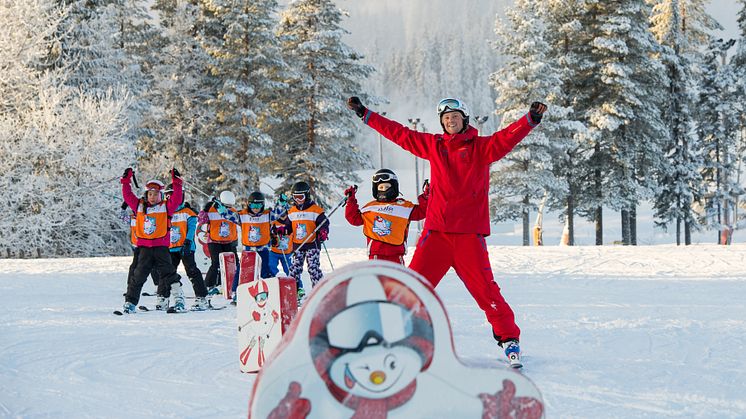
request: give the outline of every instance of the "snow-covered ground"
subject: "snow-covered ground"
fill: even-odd
[[[489,248],[495,276],[516,312],[521,331],[526,373],[543,393],[549,418],[574,417],[746,417],[746,273],[746,244],[727,247],[708,245],[680,247],[665,245],[633,247],[521,247],[493,246]],[[120,307],[129,257],[41,260],[3,260],[0,284],[0,417],[106,418],[133,417],[245,418],[254,375],[239,373],[235,309],[173,315],[156,312],[117,317],[111,311]],[[453,326],[457,353],[466,363],[495,366],[501,354],[491,337],[486,321],[452,271],[437,289],[445,305]],[[332,248],[328,250],[336,268],[365,258],[364,249]],[[326,273],[332,271],[325,257],[321,264]],[[143,297],[141,303],[153,305],[152,297]],[[154,291],[150,282],[144,290]]]

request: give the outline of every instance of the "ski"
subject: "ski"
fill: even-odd
[[[170,307],[166,310],[166,313],[171,314],[179,314],[188,312],[190,310],[183,309],[185,310],[177,310],[174,306]]]
[[[147,312],[152,311],[147,307],[142,305],[137,307],[141,312]],[[115,310],[114,309],[113,314],[119,316],[123,316],[125,313],[120,310]]]
[[[147,292],[143,292],[142,291],[141,296],[146,297],[157,297],[157,294],[155,294]],[[186,296],[183,298],[190,299],[194,299],[197,297],[191,296]]]
[[[189,311],[204,311],[215,310],[215,311],[224,309],[228,306],[227,305],[223,305],[217,306],[212,305],[211,301],[208,301],[208,307],[205,309],[200,309],[190,308]]]

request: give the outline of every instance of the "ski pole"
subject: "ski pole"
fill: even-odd
[[[297,247],[300,248],[306,244],[310,238],[314,236],[317,231],[326,223],[327,223],[332,215],[342,206],[346,204],[348,197],[346,194],[345,196],[333,209],[319,225],[314,229],[312,233],[308,235],[306,239]],[[354,187],[357,189],[357,186]]]
[[[197,187],[197,186],[190,182],[185,180],[186,179],[182,178],[182,182],[191,188],[195,190],[203,195],[207,198],[209,199],[213,197],[210,195],[209,195]]]
[[[324,242],[322,242],[322,246],[323,246],[329,262],[331,267],[332,271],[334,271],[334,267],[332,262],[327,248]]]

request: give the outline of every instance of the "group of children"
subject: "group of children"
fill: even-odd
[[[399,198],[398,179],[392,171],[382,168],[373,177],[373,200],[360,208],[355,197],[356,186],[345,189],[348,202],[346,217],[351,224],[363,227],[370,259],[383,259],[403,264],[409,223],[429,215],[409,267],[424,276],[435,289],[450,268],[454,268],[491,325],[493,337],[503,349],[512,367],[521,368],[519,340],[520,334],[512,309],[502,296],[491,269],[485,238],[490,232],[488,192],[490,165],[505,156],[540,123],[547,106],[540,102],[533,102],[525,115],[505,128],[488,136],[481,136],[469,123],[469,110],[464,102],[455,98],[442,99],[435,108],[444,132],[434,134],[414,131],[365,107],[358,97],[350,97],[346,104],[364,123],[395,144],[430,162],[434,192],[431,200],[427,186],[416,204]],[[306,260],[313,286],[323,278],[319,260],[320,248],[329,236],[329,225],[324,210],[311,199],[311,188],[307,182],[299,182],[292,186],[292,202],[279,205],[271,211],[265,208],[265,197],[259,192],[252,192],[241,211],[235,210],[235,196],[227,190],[207,204],[199,218],[208,225],[212,263],[206,277],[207,287],[214,288],[218,277],[218,254],[225,251],[236,252],[237,226],[241,226],[244,249],[262,254],[262,278],[275,275],[278,259],[287,268],[288,257],[292,252],[292,262],[288,274],[296,279],[300,300],[305,292],[300,277]],[[176,169],[172,170],[171,199],[164,200],[161,182],[149,182],[145,197],[137,198],[129,186],[133,171],[127,168],[122,178],[124,200],[135,214],[133,223],[137,248],[125,298],[124,312],[134,312],[144,280],[153,269],[157,269],[159,301],[169,294],[175,298],[175,306],[183,310],[183,293],[175,267],[180,257],[169,257],[169,228],[177,211],[183,209],[181,180]],[[172,243],[186,265],[189,246],[171,236]],[[186,233],[189,240],[189,220],[193,212],[186,211]],[[283,257],[275,256],[274,269],[270,269],[270,255],[278,253]],[[199,281],[195,278],[193,282],[196,295]]]
[[[237,255],[238,231],[240,226],[242,250],[256,252],[261,258],[261,278],[275,277],[279,272],[278,263],[285,273],[296,280],[299,303],[306,295],[301,278],[305,261],[313,287],[323,279],[323,273],[320,267],[320,253],[322,245],[329,238],[329,224],[324,210],[312,199],[310,185],[302,180],[292,186],[290,199],[282,192],[273,208],[267,208],[265,195],[257,190],[249,194],[240,211],[236,207],[236,196],[230,191],[222,191],[218,198],[212,198],[198,214],[183,198],[183,193],[177,171],[167,188],[158,180],[147,181],[144,196],[138,199],[129,186],[133,171],[129,168],[122,177],[124,204],[132,209],[130,225],[134,255],[129,277],[124,312],[130,313],[135,311],[143,285],[150,273],[157,287],[156,310],[169,309],[169,298],[173,296],[173,311],[186,311],[179,275],[174,272],[181,262],[192,284],[196,298],[192,311],[209,309],[209,296],[219,293],[219,253],[233,252],[237,262],[232,294],[235,301],[240,266]],[[374,173],[372,185],[374,200],[360,208],[356,198],[356,185],[344,190],[347,198],[346,219],[353,225],[362,227],[368,242],[369,258],[403,263],[410,220],[424,219],[427,207],[427,188],[415,204],[400,197],[398,179],[395,173],[387,168]],[[208,248],[211,264],[204,278],[195,261],[195,237],[197,225],[207,225]],[[140,261],[144,247],[149,253],[153,247],[164,247],[158,251],[161,259]],[[170,267],[163,266],[166,260],[170,261]],[[157,235],[158,243],[150,242]],[[170,259],[163,256],[170,253]]]

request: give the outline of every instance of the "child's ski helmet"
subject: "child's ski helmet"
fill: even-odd
[[[299,181],[293,185],[291,190],[294,200],[297,196],[300,200],[301,196],[304,201],[310,199],[310,186],[307,182]]]
[[[258,209],[261,213],[265,208],[265,197],[261,192],[255,191],[249,195],[247,200],[249,209]]]
[[[386,202],[394,201],[399,195],[399,189],[398,178],[392,170],[388,169],[380,169],[372,176],[372,193],[375,200],[382,201],[388,201]],[[387,183],[391,185],[386,189],[379,189],[379,186]]]
[[[221,202],[225,205],[229,205],[230,206],[235,205],[236,201],[236,198],[234,193],[228,190],[221,192],[219,198]]]

